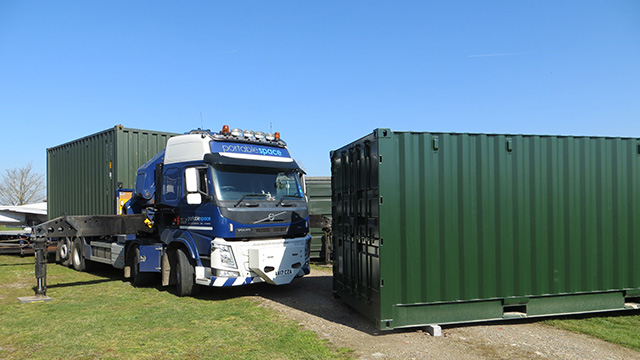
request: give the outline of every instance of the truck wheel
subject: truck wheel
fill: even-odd
[[[83,246],[81,238],[75,238],[72,243],[71,250],[71,262],[74,269],[78,271],[85,271],[86,267],[85,260],[83,254]]]
[[[154,273],[142,272],[140,270],[140,250],[139,246],[135,245],[130,251],[130,259],[132,280],[132,284],[136,287],[142,287],[149,286],[153,282],[154,278]]]
[[[59,240],[58,243],[57,250],[60,261],[60,264],[64,266],[69,266],[71,263],[70,258],[71,260],[71,243],[70,238],[66,237],[64,238]]]
[[[198,295],[200,288],[195,282],[195,278],[194,267],[188,256],[183,248],[179,248],[176,252],[176,292],[178,296],[189,296]]]

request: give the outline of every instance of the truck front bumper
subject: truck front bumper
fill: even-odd
[[[227,241],[221,238],[217,238],[212,241],[211,262],[211,267],[196,267],[196,284],[218,287],[238,286],[261,282],[265,282],[275,285],[282,285],[290,283],[294,278],[303,276],[310,273],[309,262],[309,254],[311,235],[299,238],[287,239],[270,239],[246,241]]]

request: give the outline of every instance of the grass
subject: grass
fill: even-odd
[[[4,225],[0,225],[0,231],[4,231],[17,230],[24,230],[20,227],[8,227]]]
[[[82,273],[54,264],[48,264],[48,294],[54,301],[43,303],[19,304],[17,297],[34,295],[31,287],[35,286],[33,259],[9,256],[0,256],[0,359],[47,359],[58,358],[91,359],[96,358],[119,359],[306,359],[349,359],[349,349],[336,349],[312,332],[301,328],[298,324],[278,316],[270,310],[257,306],[252,300],[241,297],[221,299],[212,294],[197,298],[187,297],[181,298],[158,288],[135,288],[119,277],[118,272]]]
[[[314,262],[312,261],[310,265],[311,269],[315,270],[326,271],[332,271],[332,265],[330,264],[326,264],[322,262]]]
[[[35,284],[33,257],[0,256],[0,359],[54,359],[58,358],[91,359],[95,358],[120,359],[349,359],[350,349],[336,349],[311,331],[305,330],[295,323],[278,316],[268,309],[256,306],[252,300],[242,297],[229,298],[217,297],[214,289],[197,298],[180,298],[166,291],[155,288],[135,288],[121,278],[116,270],[93,273],[82,273],[54,264],[48,264],[48,294],[54,300],[46,303],[20,304],[17,297],[33,295],[32,288]],[[585,334],[640,351],[640,315],[627,315],[546,320],[545,324],[567,330]],[[327,269],[323,264],[317,268]]]
[[[638,351],[640,351],[640,338],[639,334],[640,328],[640,315],[631,315],[628,313],[620,316],[587,317],[574,319],[556,319],[544,321],[545,324],[558,328],[588,335]]]

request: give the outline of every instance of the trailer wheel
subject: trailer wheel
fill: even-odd
[[[72,247],[70,239],[67,237],[63,238],[58,241],[57,250],[59,256],[60,262],[61,265],[65,266],[69,266],[71,263],[71,249]]]
[[[154,273],[142,272],[140,270],[140,250],[139,246],[135,245],[130,251],[131,276],[132,280],[131,279],[132,284],[136,287],[142,287],[149,286],[153,282],[154,278]]]
[[[81,238],[75,238],[72,243],[71,250],[71,262],[74,269],[78,271],[85,271],[86,267],[85,260],[83,254],[83,244]]]
[[[176,249],[176,292],[178,296],[190,296],[197,295],[200,290],[199,286],[195,282],[195,278],[194,267],[187,254],[183,248]]]

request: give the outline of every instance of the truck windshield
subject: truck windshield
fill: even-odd
[[[214,185],[216,196],[220,201],[238,201],[244,196],[249,196],[253,198],[262,200],[259,195],[264,195],[264,200],[274,201],[278,201],[284,198],[303,198],[302,188],[299,181],[297,172],[290,170],[267,169],[231,168],[213,168],[214,180]]]

